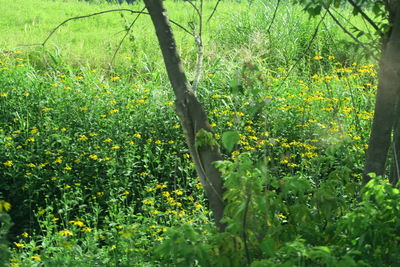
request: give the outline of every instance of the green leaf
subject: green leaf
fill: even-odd
[[[227,131],[229,132],[224,132],[222,135],[222,143],[224,147],[225,148],[230,152],[232,151],[236,143],[237,144],[239,142],[240,138],[239,134],[237,132],[231,131]]]

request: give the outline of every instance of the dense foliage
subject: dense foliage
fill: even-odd
[[[395,266],[399,264],[400,208],[400,191],[378,176],[361,190],[361,173],[374,102],[377,78],[375,64],[354,62],[360,57],[348,53],[342,46],[329,47],[326,32],[322,33],[300,63],[300,68],[287,75],[294,56],[302,53],[307,44],[304,34],[312,31],[305,22],[292,39],[299,39],[297,51],[283,44],[291,56],[267,55],[262,51],[278,51],[278,44],[243,14],[238,14],[239,21],[226,20],[214,41],[209,40],[213,50],[206,56],[205,73],[198,94],[207,109],[212,127],[224,153],[225,161],[217,163],[225,179],[226,233],[217,233],[212,223],[200,183],[195,174],[173,106],[172,94],[162,69],[155,65],[134,76],[128,70],[117,72],[91,67],[74,68],[60,63],[47,67],[37,56],[37,52],[15,50],[2,53],[0,59],[0,260],[11,266],[241,266]],[[141,58],[126,57],[124,64],[140,65]],[[232,56],[225,59],[217,57],[218,53]]]

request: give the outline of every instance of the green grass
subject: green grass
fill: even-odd
[[[140,11],[144,4],[126,5],[115,5],[100,3],[89,3],[78,1],[33,1],[0,1],[0,33],[2,37],[0,44],[1,50],[11,50],[18,49],[29,55],[32,63],[42,68],[47,68],[49,64],[65,66],[107,69],[119,42],[123,37],[125,27],[129,25],[136,15],[134,14],[117,12],[69,22],[56,32],[43,49],[39,46],[24,46],[43,42],[53,28],[68,18],[116,8],[127,8]],[[300,7],[285,4],[281,6],[270,34],[265,31],[269,26],[275,3],[265,3],[255,2],[251,5],[234,1],[221,3],[213,20],[205,25],[204,37],[206,57],[205,71],[222,70],[230,75],[243,64],[261,59],[274,66],[289,67],[303,53],[310,39],[317,20],[309,21],[307,15],[302,12]],[[125,41],[116,59],[113,70],[120,74],[151,78],[150,72],[157,72],[163,64],[156,41],[154,31],[147,16],[142,15],[133,28],[131,35]],[[312,55],[320,53],[338,55],[342,62],[358,60],[357,56],[349,58],[348,50],[339,42],[350,39],[331,21],[327,19],[319,35],[308,53]],[[197,50],[190,35],[175,27],[176,39],[189,74],[193,72]],[[188,4],[181,2],[166,1],[170,18],[189,29],[188,22],[197,20],[195,13]],[[216,3],[206,1],[203,12],[207,18]],[[362,21],[353,20],[356,25],[363,27]],[[232,61],[238,64],[224,64]]]
[[[206,53],[204,73],[198,95],[206,107],[217,141],[225,131],[236,131],[241,136],[232,153],[222,150],[225,159],[230,161],[221,165],[227,180],[229,206],[226,213],[231,227],[224,237],[215,233],[201,186],[189,157],[183,134],[173,107],[173,98],[149,19],[143,16],[134,27],[134,38],[123,45],[114,69],[110,72],[108,64],[124,28],[133,16],[112,14],[70,22],[55,34],[45,49],[20,45],[40,42],[57,23],[69,17],[91,13],[121,6],[70,1],[0,1],[0,31],[1,39],[0,76],[0,197],[13,205],[9,213],[15,225],[9,233],[12,266],[128,266],[188,266],[196,261],[213,265],[224,262],[226,267],[244,262],[242,211],[249,191],[254,203],[247,232],[253,259],[267,265],[281,263],[288,259],[303,263],[321,264],[320,258],[338,263],[350,258],[361,265],[363,258],[356,255],[373,255],[367,260],[378,265],[382,243],[373,237],[373,247],[358,242],[357,235],[366,231],[357,212],[383,215],[372,218],[383,237],[392,237],[392,228],[380,227],[395,202],[380,198],[376,210],[366,204],[374,193],[372,188],[363,196],[364,204],[354,205],[360,197],[361,172],[372,114],[377,80],[375,66],[360,62],[352,63],[362,57],[341,45],[349,39],[328,20],[304,58],[288,78],[286,73],[307,46],[317,20],[310,21],[298,6],[282,6],[270,35],[266,32],[274,4],[224,2],[204,32]],[[196,49],[190,36],[175,28],[178,44],[190,77],[194,71]],[[195,14],[186,3],[166,1],[171,18],[185,25]],[[385,183],[376,184],[394,199],[398,194]],[[209,15],[215,2],[205,2],[205,12]],[[138,10],[141,5],[123,6]],[[6,209],[0,206],[0,216]],[[0,234],[0,244],[6,242]]]

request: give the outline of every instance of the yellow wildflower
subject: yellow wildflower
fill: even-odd
[[[25,245],[21,243],[18,243],[14,242],[15,246],[19,248],[21,248],[25,247]]]
[[[72,224],[80,227],[84,227],[85,225],[82,221],[76,220],[75,220],[68,221]]]
[[[11,209],[11,204],[3,200],[0,200],[0,212],[3,212],[3,210],[8,211]]]
[[[60,237],[61,236],[71,236],[74,234],[72,232],[66,229],[65,229],[59,232]]]
[[[13,165],[13,161],[9,160],[5,162],[2,164],[8,167],[11,167]]]
[[[31,260],[32,259],[35,261],[41,261],[41,257],[38,255],[35,255],[31,256]]]

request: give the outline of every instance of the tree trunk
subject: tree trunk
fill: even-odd
[[[370,138],[369,145],[366,155],[366,159],[363,176],[363,181],[365,185],[370,179],[369,172],[384,176],[385,171],[385,167],[388,151],[390,145],[394,122],[396,117],[395,111],[396,102],[400,89],[400,4],[397,4],[393,18],[393,22],[391,30],[388,34],[387,43],[383,48],[380,64],[378,89],[376,99],[375,111]]]
[[[196,145],[196,135],[200,132],[205,130],[209,133],[212,133],[206,114],[202,106],[194,94],[186,78],[180,58],[178,54],[174,37],[164,8],[161,0],[144,0],[147,9],[151,17],[162,53],[167,73],[176,97],[175,102],[176,110],[186,135],[189,150],[202,184],[207,196],[216,224],[222,232],[224,229],[224,225],[221,221],[223,214],[224,205],[223,198],[223,183],[220,172],[215,167],[212,163],[222,159],[219,149],[211,143],[208,144]]]

